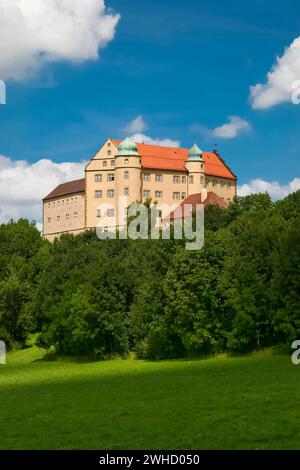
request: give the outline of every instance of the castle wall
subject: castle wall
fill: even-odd
[[[43,203],[43,234],[47,239],[52,240],[60,234],[62,233],[69,232],[76,234],[83,230],[85,226],[85,193],[77,193],[75,194],[70,194],[66,196],[54,198],[50,200],[45,200]]]

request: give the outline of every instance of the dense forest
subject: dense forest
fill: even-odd
[[[137,358],[154,359],[196,356],[221,352],[240,353],[277,345],[283,348],[290,348],[292,341],[300,337],[300,190],[275,203],[265,194],[239,197],[225,210],[213,205],[205,208],[205,247],[198,251],[186,251],[184,240],[99,240],[93,230],[79,236],[65,235],[51,244],[43,239],[33,223],[22,220],[0,225],[0,339],[4,340],[9,348],[24,347],[33,333],[38,345],[57,354],[90,356],[102,359],[134,353]]]

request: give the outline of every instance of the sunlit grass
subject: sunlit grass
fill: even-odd
[[[42,352],[36,347],[8,354],[8,364],[0,367],[0,449],[198,449],[295,449],[300,447],[300,367],[292,366],[289,356],[273,356],[270,351],[244,357],[230,358],[223,356],[204,360],[147,362],[131,360],[118,360],[103,362],[75,362],[70,360],[42,361]]]

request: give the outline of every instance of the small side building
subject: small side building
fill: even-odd
[[[64,233],[69,233],[78,234],[85,230],[85,178],[76,180],[59,185],[49,194],[43,199],[43,234],[49,241],[53,241],[55,238]]]

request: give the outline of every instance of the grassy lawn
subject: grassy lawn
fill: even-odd
[[[80,363],[64,361],[48,362],[41,360],[42,352],[35,347],[24,351],[9,353],[7,366],[0,366],[0,449],[199,449],[300,449],[300,368],[292,365],[289,357],[273,356],[267,352],[240,358],[221,357],[194,361],[176,361],[148,362],[129,360]]]

